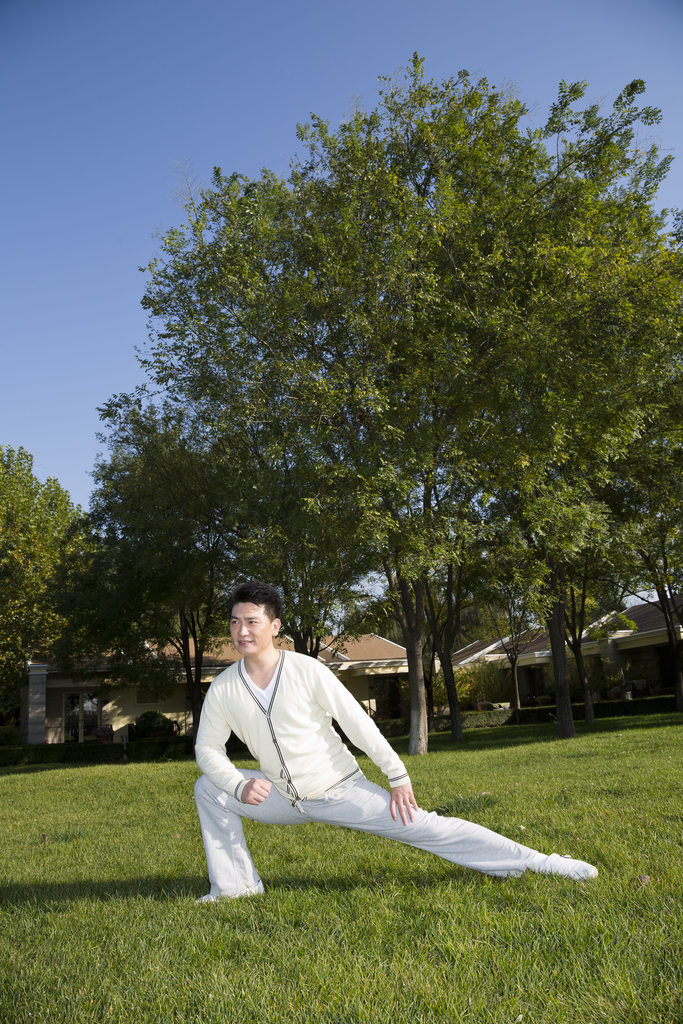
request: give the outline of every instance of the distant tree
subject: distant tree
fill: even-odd
[[[33,473],[33,457],[22,448],[0,447],[0,714],[13,721],[19,715],[19,687],[27,679],[26,664],[33,653],[40,652],[43,656],[59,627],[59,618],[46,597],[46,589],[62,555],[65,538],[81,513],[54,477],[42,484]]]
[[[681,414],[680,391],[683,381],[679,375],[659,396],[660,407],[656,416],[629,450],[625,458],[615,463],[611,477],[604,490],[604,495],[613,512],[618,529],[613,560],[611,580],[627,584],[628,592],[661,609],[666,626],[668,647],[674,680],[677,712],[683,711],[683,641],[679,633],[683,627],[683,524],[680,517],[683,504],[683,418]],[[645,595],[653,591],[657,600]]]
[[[481,546],[472,542],[476,534],[476,530],[463,514],[461,522],[462,533],[454,539],[446,564],[437,568],[433,576],[425,580],[426,602],[426,612],[431,646],[439,660],[449,701],[451,728],[451,738],[458,743],[463,737],[456,681],[453,665],[453,654],[466,643],[463,625],[463,613],[480,597],[483,569]]]
[[[485,618],[496,635],[509,662],[512,676],[513,702],[516,720],[519,724],[520,698],[518,672],[520,657],[543,634],[548,602],[546,583],[547,566],[537,560],[514,523],[509,523],[486,544],[486,557],[487,571],[480,593],[485,609]]]
[[[88,518],[89,535],[63,562],[54,584],[54,600],[66,623],[53,647],[63,669],[86,675],[106,664],[111,685],[140,685],[165,695],[184,677],[196,731],[202,706],[202,671],[205,656],[228,638],[227,597],[236,576],[235,550],[241,516],[238,498],[241,472],[238,458],[228,458],[203,435],[200,424],[185,411],[174,407],[140,409],[134,404],[109,411],[110,432],[105,437],[111,456],[98,462],[94,474],[95,486]]]
[[[594,725],[593,700],[586,667],[583,656],[583,637],[590,630],[591,640],[597,637],[594,627],[595,620],[608,614],[612,617],[622,609],[624,590],[629,588],[630,579],[612,580],[616,566],[624,563],[623,554],[613,555],[620,542],[613,520],[605,518],[601,523],[596,521],[596,530],[588,546],[567,564],[567,591],[565,607],[566,642],[573,653],[581,686],[584,705],[584,718],[586,725]],[[629,626],[619,628],[636,628],[632,622]]]

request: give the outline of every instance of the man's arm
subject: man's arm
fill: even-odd
[[[408,774],[403,763],[367,713],[330,670],[321,666],[316,686],[316,697],[319,703],[339,724],[352,743],[364,751],[387,776],[392,794],[390,809],[393,817],[397,821],[397,809],[404,824],[412,819],[413,809],[418,810]]]
[[[202,772],[220,789],[242,800],[247,781],[240,771],[236,768],[226,754],[225,745],[230,737],[232,730],[216,690],[210,687],[203,704],[199,727],[197,731],[195,746],[195,755],[197,763]]]

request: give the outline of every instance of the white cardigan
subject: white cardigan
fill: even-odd
[[[362,707],[329,669],[309,656],[283,651],[278,665],[276,679],[269,707],[265,709],[250,689],[240,661],[231,665],[212,681],[203,705],[195,748],[198,767],[217,787],[239,798],[246,779],[225,754],[225,744],[233,731],[244,742],[260,764],[261,769],[281,794],[293,804],[300,800],[320,797],[360,771],[357,763],[332,726],[334,718],[353,744],[363,750],[386,775],[391,787],[409,782],[405,766]]]

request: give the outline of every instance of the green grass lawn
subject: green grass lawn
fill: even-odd
[[[603,720],[573,741],[558,741],[550,725],[472,731],[457,750],[443,734],[432,738],[430,756],[407,760],[420,805],[477,821],[545,852],[569,853],[598,865],[601,877],[585,884],[536,874],[500,883],[391,842],[320,825],[281,828],[246,822],[247,837],[267,890],[263,896],[196,906],[209,886],[191,790],[198,773],[194,762],[4,769],[0,775],[0,804],[2,808],[0,967],[0,1021],[21,1024],[98,1021],[130,1024],[323,1022],[327,1024],[396,1024],[439,1021],[547,1023],[683,1022],[683,770],[681,717],[665,715]],[[369,778],[382,779],[365,757],[360,762]]]

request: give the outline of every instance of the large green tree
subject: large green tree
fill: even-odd
[[[266,172],[256,181],[215,171],[212,187],[188,207],[187,225],[168,233],[153,264],[145,304],[152,318],[152,344],[144,364],[154,382],[179,397],[203,398],[215,430],[258,428],[268,444],[283,429],[308,460],[307,498],[315,498],[318,480],[333,481],[343,510],[353,508],[352,543],[373,555],[375,569],[383,574],[408,653],[411,694],[411,754],[427,751],[427,729],[422,658],[427,580],[438,566],[457,566],[463,525],[483,512],[500,489],[517,493],[522,525],[547,567],[554,608],[548,620],[556,666],[560,735],[573,735],[564,647],[563,558],[578,542],[558,529],[590,531],[590,511],[580,519],[596,468],[637,432],[646,398],[668,357],[677,322],[677,266],[651,202],[668,161],[634,147],[635,125],[657,123],[659,112],[635,104],[643,83],[631,83],[605,116],[594,106],[577,111],[584,87],[563,85],[544,130],[524,128],[525,108],[515,96],[462,74],[441,84],[426,80],[416,56],[404,81],[386,83],[376,110],[356,113],[333,133],[319,117],[299,130],[307,151],[284,180]],[[346,510],[338,526],[349,534]]]
[[[66,535],[81,513],[55,478],[49,478],[42,484],[34,474],[32,456],[22,448],[16,449],[0,446],[0,643],[0,713],[14,719],[18,713],[18,687],[26,680],[26,663],[32,654],[39,652],[44,655],[59,627],[59,619],[46,596],[46,589],[62,554]]]
[[[146,364],[156,383],[178,389],[198,389],[251,423],[285,418],[296,426],[320,473],[333,476],[341,493],[354,496],[356,543],[374,552],[376,567],[383,573],[408,652],[411,684],[411,753],[426,751],[426,720],[422,661],[426,577],[436,564],[454,561],[463,475],[470,473],[472,442],[490,427],[481,421],[492,379],[486,368],[491,346],[479,335],[481,316],[470,308],[470,296],[453,274],[454,238],[470,260],[464,270],[470,289],[486,279],[495,260],[478,254],[481,232],[502,191],[533,169],[539,146],[516,129],[524,110],[517,101],[463,75],[441,86],[423,82],[421,64],[416,60],[405,90],[387,89],[380,110],[357,114],[334,134],[318,119],[300,133],[310,152],[284,183],[265,173],[258,183],[216,174],[213,188],[192,212],[187,231],[168,234],[161,259],[151,266],[153,278],[145,304],[163,324]],[[462,203],[460,188],[467,187],[476,199]]]

